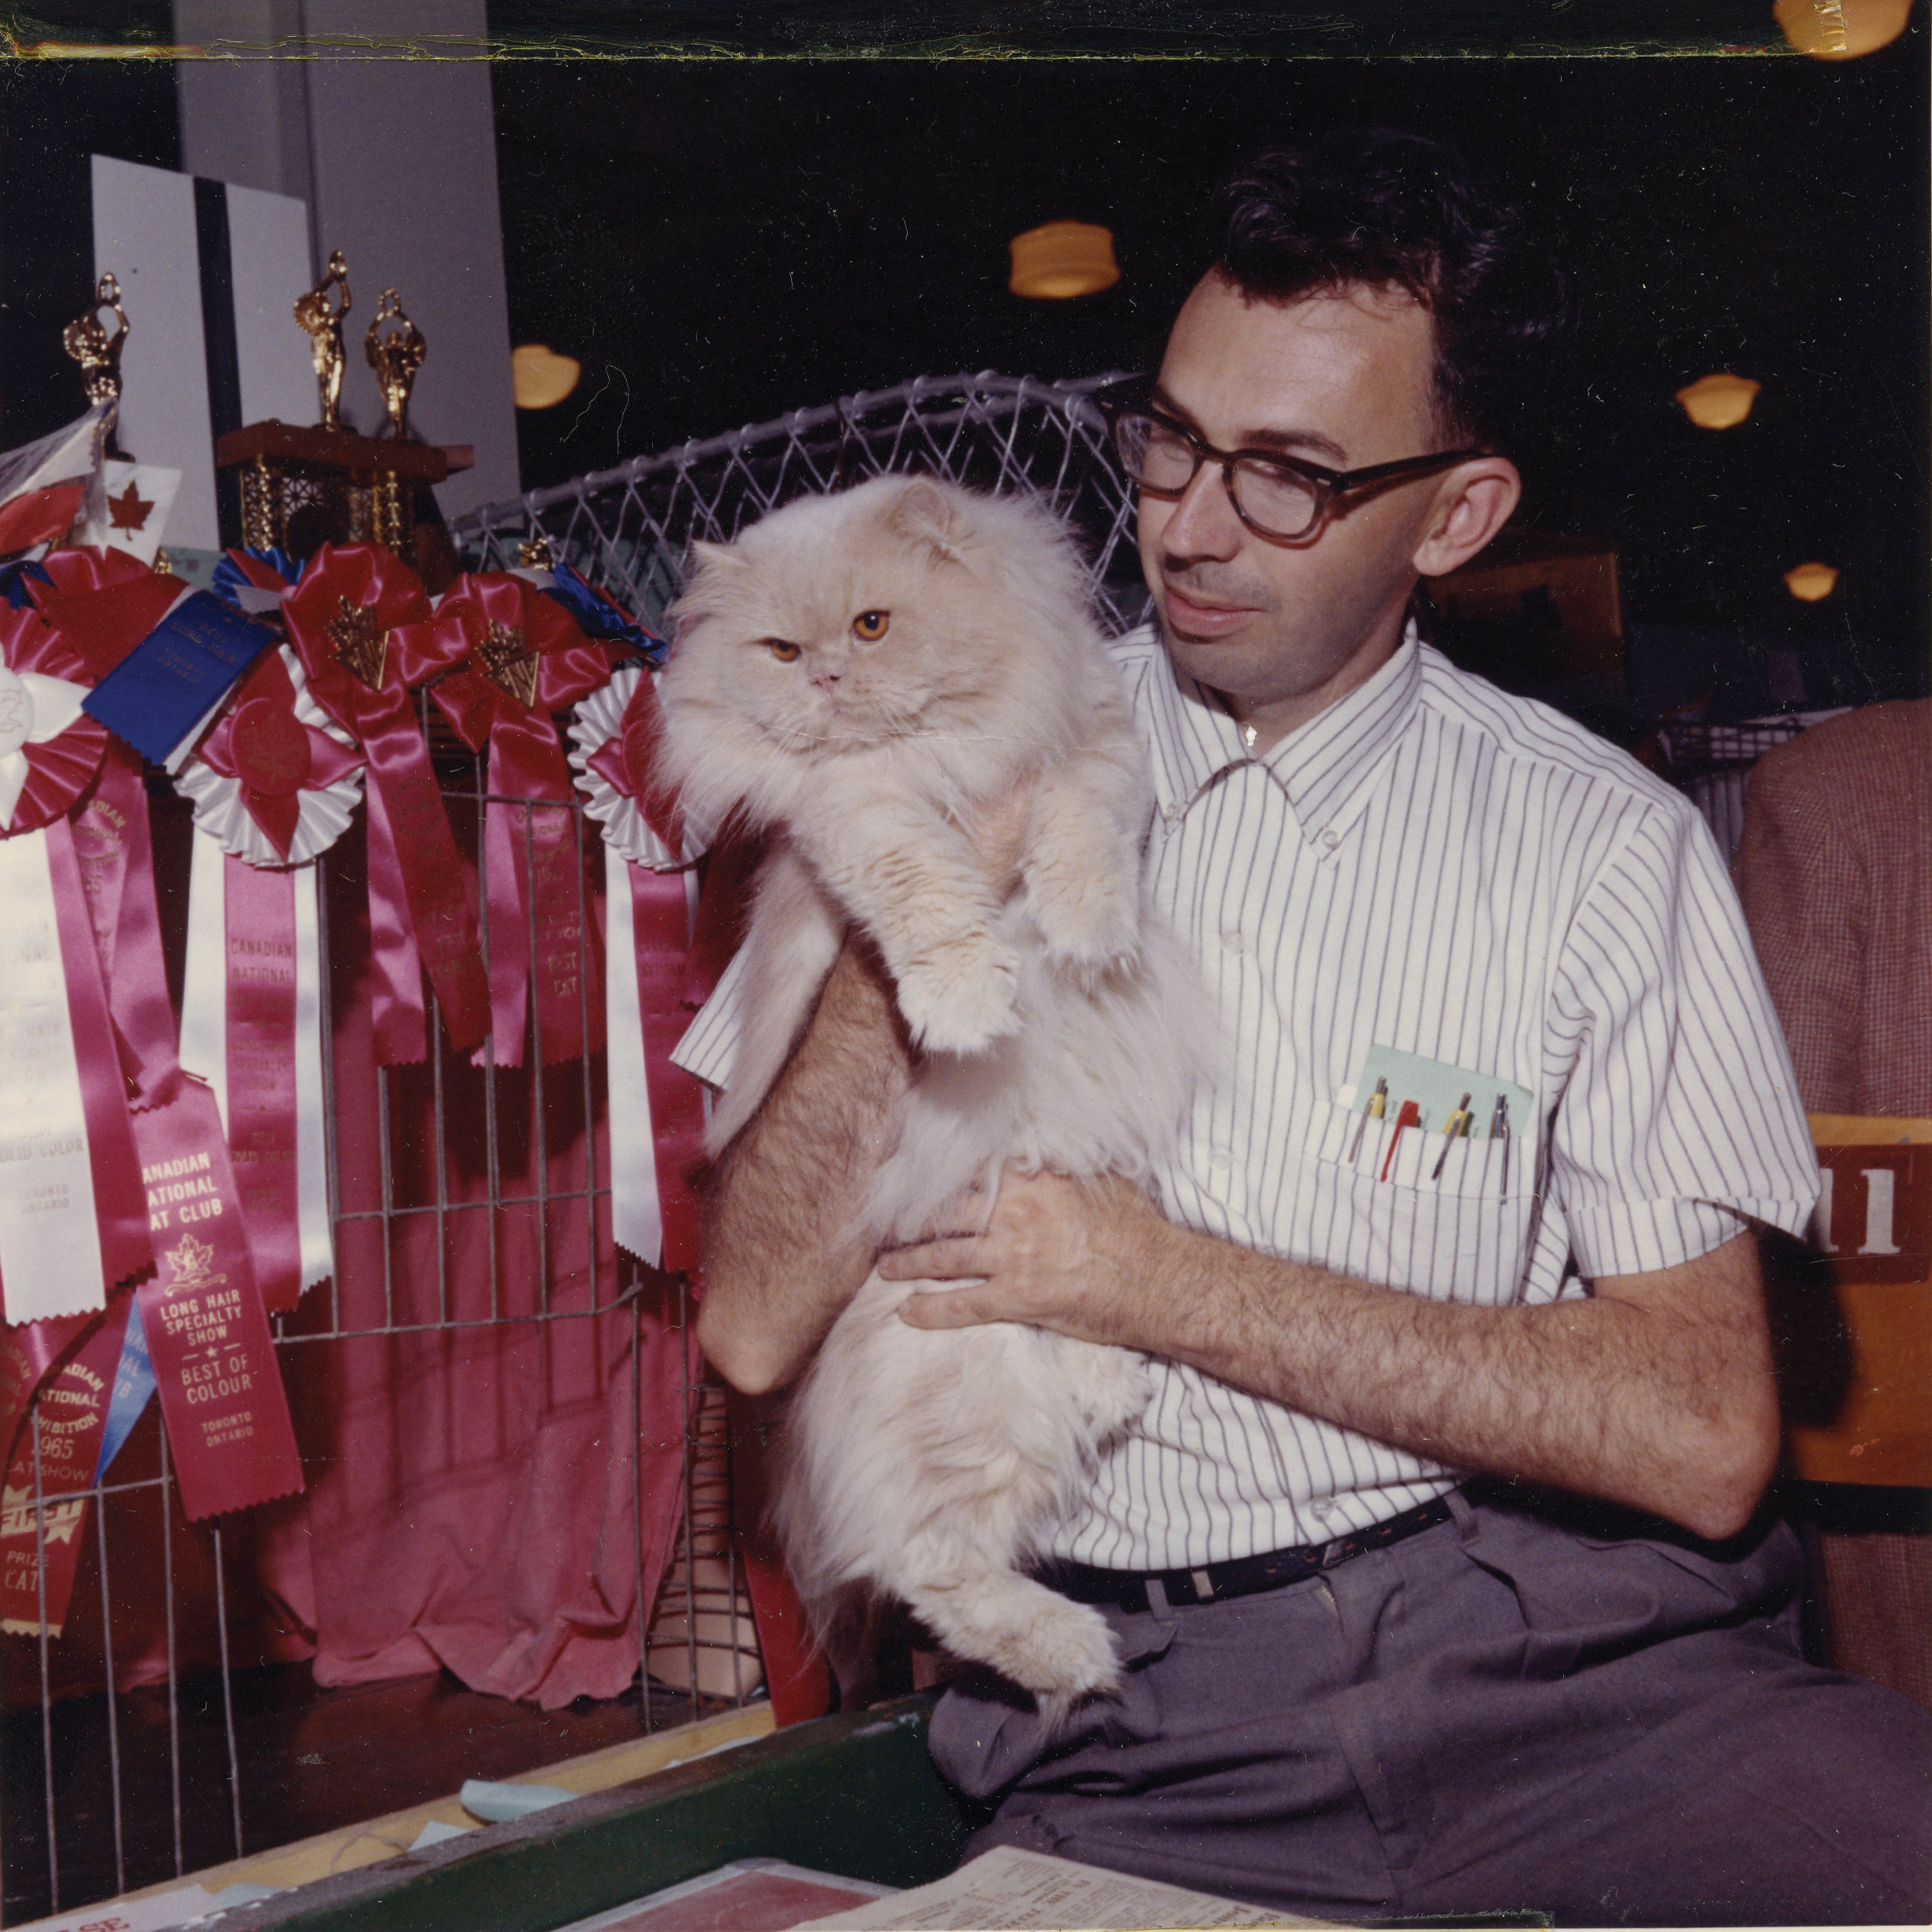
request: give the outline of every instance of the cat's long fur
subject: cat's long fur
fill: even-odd
[[[882,1243],[915,1238],[938,1210],[1007,1163],[1149,1181],[1186,1111],[1203,1046],[1202,993],[1179,946],[1144,913],[1138,873],[1152,793],[1118,679],[1085,611],[1078,560],[1063,527],[1044,508],[922,480],[886,478],[778,511],[727,549],[701,545],[663,688],[669,771],[691,814],[716,823],[733,811],[781,835],[761,876],[751,924],[744,1034],[710,1139],[720,1150],[752,1115],[789,1055],[850,920],[876,939],[922,1058],[868,1205],[869,1231]],[[1035,1693],[1050,1718],[1117,1680],[1105,1621],[1022,1573],[1103,1447],[1145,1405],[1149,1386],[1140,1358],[1013,1324],[924,1332],[896,1318],[913,1285],[873,1274],[833,1328],[793,1398],[776,1513],[792,1572],[822,1629],[865,1590],[901,1597],[957,1654],[987,1664]],[[964,829],[986,807],[1032,785],[1015,892],[990,884]],[[855,621],[881,612],[888,627],[869,643]]]

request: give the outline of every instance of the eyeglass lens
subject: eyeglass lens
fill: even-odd
[[[1287,537],[1303,534],[1314,523],[1321,504],[1317,486],[1294,471],[1251,457],[1244,457],[1234,465],[1233,487],[1238,510],[1253,527],[1270,534]],[[1123,465],[1133,480],[1157,494],[1177,496],[1187,488],[1202,459],[1195,447],[1179,430],[1153,416],[1128,411],[1115,418],[1115,441]]]

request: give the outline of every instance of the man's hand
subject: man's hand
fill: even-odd
[[[1776,1459],[1777,1409],[1754,1241],[1747,1233],[1694,1260],[1646,1274],[1601,1279],[1589,1297],[1533,1307],[1484,1307],[1442,1301],[1350,1278],[1170,1225],[1131,1187],[1008,1172],[983,1234],[946,1234],[880,1258],[880,1272],[893,1279],[959,1280],[971,1285],[909,1298],[903,1318],[927,1329],[1012,1320],[1173,1360],[1266,1398],[1451,1465],[1573,1490],[1662,1515],[1710,1538],[1731,1536],[1750,1518]]]
[[[909,1297],[899,1312],[912,1325],[939,1329],[1003,1320],[1034,1324],[1087,1341],[1132,1347],[1145,1347],[1141,1303],[1151,1280],[1157,1278],[1160,1252],[1174,1230],[1139,1190],[1117,1178],[1078,1183],[1051,1172],[1030,1174],[1009,1168],[1002,1177],[991,1216],[980,1234],[947,1234],[881,1255],[878,1270],[888,1280],[963,1281],[972,1285]]]

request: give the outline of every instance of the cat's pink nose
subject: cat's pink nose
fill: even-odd
[[[836,671],[824,671],[814,675],[811,681],[829,695],[840,680],[840,673]]]

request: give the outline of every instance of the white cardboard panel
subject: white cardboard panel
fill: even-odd
[[[273,418],[293,425],[311,425],[319,419],[319,399],[306,336],[293,319],[293,303],[312,283],[307,204],[299,199],[230,184],[226,191],[242,422],[246,425]]]
[[[113,272],[119,281],[131,330],[122,363],[123,388],[118,432],[122,447],[137,461],[179,469],[182,481],[170,516],[167,537],[173,543],[211,551],[219,545],[192,179],[185,175],[96,155],[90,158],[96,272]]]

